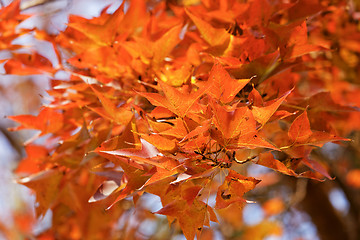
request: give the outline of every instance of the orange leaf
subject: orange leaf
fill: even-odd
[[[236,80],[231,78],[227,71],[223,67],[217,59],[215,62],[212,68],[209,76],[209,80],[212,85],[207,93],[216,99],[224,103],[227,103],[232,101],[237,93],[251,80],[249,79]]]
[[[285,164],[278,160],[274,158],[274,156],[269,152],[265,153],[261,153],[258,158],[258,159],[255,163],[272,169],[282,173],[288,175],[296,177],[301,177],[308,178],[320,181],[324,181],[323,179],[323,175],[314,173],[315,172],[309,171],[308,171],[298,174],[293,170],[286,167]]]
[[[270,168],[287,175],[294,176],[298,176],[294,171],[294,170],[288,168],[280,161],[274,158],[274,156],[269,152],[265,152],[267,153],[262,153],[260,154],[256,163],[257,164]]]
[[[324,176],[331,180],[335,179],[331,177],[328,172],[321,163],[320,163],[309,158],[303,158],[302,160],[302,164],[303,163],[310,168],[318,172]]]
[[[126,185],[122,190],[122,186],[121,186],[114,191],[108,198],[110,199],[106,200],[111,202],[111,203],[109,207],[106,209],[108,210],[112,207],[119,201],[127,197],[143,186],[149,178],[149,176],[146,176],[144,172],[138,169],[134,170],[125,172],[125,177],[126,175],[127,181]],[[112,199],[115,198],[115,200]]]
[[[176,145],[175,141],[169,139],[157,134],[145,135],[147,134],[142,134],[141,137],[154,146],[160,151],[170,152],[174,152],[176,149]]]
[[[256,121],[260,123],[263,127],[266,124],[271,117],[276,111],[285,99],[291,92],[291,90],[287,92],[283,95],[283,96],[277,99],[276,101],[269,105],[264,107],[260,107],[254,106],[253,105],[252,112]]]
[[[110,141],[108,146],[108,142],[104,142],[106,143],[100,147],[96,149],[95,150],[94,152],[107,154],[122,157],[134,157],[145,158],[143,159],[149,158],[156,157],[159,153],[155,147],[151,144],[147,142],[144,140],[141,141],[141,148],[135,148],[136,146],[135,144],[134,148],[113,149],[111,141],[115,141],[116,144],[119,140],[115,138],[108,140]],[[123,147],[125,143],[130,148],[130,144],[123,142],[123,137],[119,142]],[[110,145],[109,149],[108,147]]]
[[[186,135],[180,142],[183,142],[187,140],[195,137],[198,136],[203,133],[209,130],[211,122],[211,119],[208,119],[202,123],[202,125],[197,126],[197,127]]]
[[[186,238],[190,240],[195,238],[195,236],[200,234],[206,219],[207,211],[207,205],[203,202],[196,200],[190,205],[184,200],[175,200],[164,207],[155,213],[175,217],[178,219],[181,228]]]
[[[21,75],[32,75],[43,74],[43,70],[42,72],[40,69],[29,67],[25,65],[22,64],[22,62],[14,60],[15,59],[9,59],[4,65],[5,72],[8,74]]]
[[[326,132],[318,131],[313,131],[312,135],[310,137],[307,142],[307,144],[316,146],[321,147],[326,143],[330,142],[341,141],[350,141],[350,139],[346,138],[339,137]]]
[[[161,38],[156,41],[153,47],[154,54],[153,59],[154,68],[157,69],[163,61],[165,57],[166,57],[170,54],[173,49],[180,41],[179,35],[182,28],[182,26],[181,25],[177,25],[165,33]]]
[[[186,201],[176,200],[168,204],[156,212],[155,213],[169,216],[176,217],[183,211],[186,205]]]
[[[213,101],[212,100],[211,105],[214,113],[213,120],[216,127],[220,130],[222,134],[225,139],[229,139],[237,137],[240,135],[246,135],[250,133],[256,133],[256,123],[252,114],[248,107],[243,107],[237,108],[232,111],[227,110],[225,107],[221,106]]]
[[[215,209],[227,208],[230,204],[238,202],[244,203],[247,201],[242,197],[245,193],[255,188],[255,186],[261,181],[251,177],[246,177],[233,171],[234,170],[229,170],[229,173],[224,182],[218,189],[216,198],[216,202]]]
[[[57,70],[53,68],[52,64],[48,59],[41,55],[37,53],[32,53],[34,54],[13,54],[13,58],[9,60],[4,64],[4,68],[7,74],[22,75],[31,75],[42,74],[45,72],[52,73],[56,71]]]
[[[245,147],[250,149],[257,148],[267,148],[275,150],[280,150],[265,140],[260,137],[256,134],[252,132],[251,133],[244,135],[241,136],[235,139],[230,141],[228,147],[236,147],[234,148]]]
[[[186,12],[188,16],[189,16],[196,26],[204,40],[211,46],[215,46],[220,45],[229,39],[229,35],[226,31],[225,29],[217,29],[212,26],[207,22],[196,16],[192,14],[189,10],[185,9]]]
[[[25,173],[34,174],[40,171],[40,166],[48,155],[48,151],[45,147],[38,145],[34,145],[30,144],[26,146],[25,147],[27,157],[21,160],[16,170],[16,173]]]
[[[152,104],[156,106],[160,106],[168,109],[182,118],[184,118],[190,109],[201,96],[209,89],[210,85],[206,85],[199,89],[195,92],[189,94],[181,92],[175,88],[170,86],[160,81],[158,83],[163,91],[165,96],[165,97],[159,94],[155,93],[138,93],[140,94],[148,99]]]
[[[144,186],[146,186],[152,184],[179,173],[183,171],[179,166],[179,162],[177,160],[170,158],[162,157],[161,160],[157,166],[156,167],[156,171],[145,184]]]
[[[56,198],[58,196],[59,190],[58,190],[60,182],[63,176],[63,173],[57,170],[50,169],[52,170],[47,170],[18,180],[18,183],[22,184],[30,188],[35,191],[36,195],[36,199],[39,204],[36,208],[36,215],[39,216],[44,215]]]
[[[113,101],[111,101],[110,97],[104,95],[94,87],[95,86],[90,85],[91,88],[96,95],[99,99],[103,107],[107,113],[108,114],[107,118],[109,118],[117,123],[122,125],[126,125],[130,122],[133,117],[133,113],[129,110],[123,107],[118,108]]]
[[[202,188],[201,186],[195,185],[196,186],[189,187],[182,191],[182,198],[187,201],[187,202],[190,206],[198,195]]]
[[[309,138],[312,134],[312,132],[310,128],[310,124],[307,116],[307,112],[305,110],[302,114],[297,117],[291,125],[289,129],[288,135],[291,141],[299,143],[303,143],[307,142]]]
[[[178,138],[184,138],[187,134],[188,132],[184,124],[183,120],[182,120],[178,118],[172,123],[175,124],[168,129],[159,133],[162,135],[171,136]]]
[[[149,15],[147,11],[146,1],[142,0],[133,0],[127,3],[130,3],[130,7],[128,8],[124,17],[119,25],[113,25],[112,27],[116,29],[121,33],[132,34],[137,34],[141,31],[142,31],[149,17]],[[124,1],[122,4],[126,4]]]
[[[20,14],[20,5],[21,1],[19,0],[13,0],[8,6],[4,7],[2,5],[2,8],[0,10],[0,19],[3,20],[10,19],[15,17]]]
[[[119,135],[102,142],[100,146],[93,151],[98,152],[109,152],[114,150],[123,149],[128,150],[133,149],[134,151],[146,148],[147,147],[142,146],[140,139],[138,135],[133,132],[137,131],[135,122],[133,121],[129,123],[128,124],[122,132],[121,135]]]
[[[83,34],[90,39],[96,43],[101,46],[111,45],[114,40],[115,32],[117,31],[117,27],[123,19],[124,17],[123,9],[124,5],[124,1],[121,6],[111,15],[104,14],[100,17],[106,18],[104,23],[102,24],[89,23],[88,21],[80,22],[72,22],[68,23],[68,27],[75,29]]]
[[[40,130],[42,135],[49,133],[55,133],[60,130],[63,126],[63,118],[64,118],[63,114],[62,114],[58,112],[54,109],[50,108],[47,107],[42,110],[41,111],[38,116],[26,115],[11,116],[7,117],[22,124],[18,127],[14,129],[16,130],[27,129],[33,129]]]

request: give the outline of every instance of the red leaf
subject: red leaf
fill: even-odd
[[[314,170],[318,172],[326,177],[331,180],[335,179],[331,177],[326,169],[320,163],[309,158],[303,158],[302,161],[305,165]]]
[[[312,134],[312,132],[310,128],[310,124],[307,116],[307,112],[305,111],[300,115],[298,116],[290,126],[288,134],[291,141],[298,143],[303,143],[307,142],[309,138]]]
[[[329,176],[328,174],[324,175],[316,174],[314,172],[308,171],[299,174],[294,171],[294,170],[289,168],[285,166],[285,164],[278,160],[274,158],[274,156],[269,152],[265,153],[261,153],[258,158],[258,159],[255,163],[272,169],[281,173],[292,176],[297,177],[309,178],[312,179],[320,181],[324,181],[323,176]],[[325,170],[324,173],[326,172]]]

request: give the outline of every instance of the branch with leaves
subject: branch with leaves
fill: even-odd
[[[346,8],[340,3],[335,5],[321,1],[300,1],[286,4],[272,1],[167,1],[132,0],[123,2],[115,12],[109,14],[105,8],[98,17],[88,19],[78,16],[70,16],[67,28],[55,37],[37,29],[26,30],[42,40],[50,41],[61,65],[54,67],[51,61],[37,53],[19,53],[13,50],[11,58],[3,60],[6,73],[16,75],[49,74],[51,87],[47,92],[52,98],[51,104],[42,106],[37,116],[29,115],[9,116],[20,125],[12,130],[34,129],[40,132],[26,144],[27,158],[19,164],[17,172],[22,177],[20,183],[34,190],[37,201],[36,214],[41,217],[51,208],[54,217],[53,226],[42,236],[56,236],[69,239],[86,238],[116,238],[116,230],[139,234],[136,223],[115,227],[115,223],[126,216],[130,208],[135,208],[134,223],[154,219],[154,214],[165,215],[168,221],[178,226],[188,240],[211,232],[210,222],[232,221],[229,214],[235,209],[240,212],[247,202],[246,193],[255,189],[261,180],[247,175],[244,169],[250,165],[261,165],[286,175],[322,181],[333,178],[327,171],[327,166],[317,161],[311,152],[330,142],[347,142],[346,134],[358,128],[350,126],[359,114],[353,102],[333,100],[344,94],[352,94],[356,86],[342,78],[328,79],[329,74],[341,71],[341,67],[332,62],[332,42],[318,30],[327,18],[327,12],[337,12],[336,7]],[[0,12],[0,19],[27,19],[19,10],[19,1],[15,1]],[[149,195],[159,196],[162,208],[152,213],[143,205],[142,199]],[[340,38],[345,50],[358,52],[358,47],[354,40]],[[61,80],[53,78],[58,71],[70,73],[69,79]],[[15,48],[4,36],[0,37],[1,44]],[[17,38],[15,22],[9,36]],[[44,144],[37,143],[36,138],[47,136]]]

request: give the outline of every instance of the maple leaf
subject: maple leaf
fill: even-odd
[[[290,126],[288,134],[291,141],[299,143],[305,143],[313,133],[310,128],[310,124],[307,116],[307,112],[305,110],[303,113],[298,116]]]
[[[214,98],[224,103],[228,103],[232,101],[237,93],[251,80],[249,79],[236,80],[231,78],[227,71],[222,67],[219,61],[215,59],[215,63],[210,72],[209,79],[212,85],[209,89],[207,93]]]
[[[123,177],[124,176],[124,172],[114,171],[111,172],[109,171],[105,172],[97,172],[96,174],[103,176],[107,176],[108,177],[106,181],[105,181],[99,186],[97,190],[93,195],[88,201],[90,203],[102,200],[106,198],[113,192],[121,186]]]
[[[149,158],[157,156],[159,152],[155,148],[155,147],[144,140],[139,138],[134,117],[131,122],[128,123],[126,127],[121,134],[102,142],[100,146],[95,149],[94,152],[99,153],[103,153],[118,156],[131,157],[136,156],[144,158]]]
[[[215,46],[219,45],[223,43],[229,39],[229,35],[226,31],[225,29],[217,29],[212,26],[208,23],[200,18],[200,17],[196,16],[189,11],[189,10],[185,9],[185,11],[194,23],[204,39],[211,46]]]
[[[324,181],[324,177],[328,178],[331,180],[335,179],[331,177],[328,172],[323,165],[318,162],[307,157],[302,158],[297,160],[298,163],[295,164],[295,166],[289,166],[292,164],[287,164],[286,161],[281,161],[275,158],[273,153],[267,152],[265,153],[261,153],[255,163],[272,169],[287,175],[292,176],[299,178],[308,178],[313,179],[319,181]],[[299,173],[295,172],[297,166],[300,162],[315,171],[308,170],[310,171],[306,171]]]
[[[320,92],[314,95],[313,95],[307,99],[306,99],[305,103],[310,106],[309,107],[309,108],[312,112],[316,112],[323,111],[335,113],[342,112],[350,112],[355,111],[355,109],[351,107],[347,106],[340,105],[340,104],[334,101],[330,92]]]
[[[216,203],[215,208],[219,209],[228,207],[230,204],[237,203],[241,205],[245,204],[246,200],[242,197],[245,193],[255,188],[255,186],[261,181],[251,177],[245,177],[239,174],[232,170],[229,170],[229,174],[226,177],[224,182],[218,189],[216,199]]]
[[[52,134],[42,145],[26,145],[27,157],[20,163],[16,173],[32,173],[18,182],[35,190],[38,205],[36,215],[44,215],[49,208],[53,213],[52,228],[34,237],[40,238],[81,239],[93,238],[100,239],[129,238],[140,236],[143,223],[156,220],[145,203],[148,193],[159,196],[163,207],[156,213],[166,216],[170,224],[176,221],[187,239],[210,239],[210,233],[219,233],[217,225],[210,225],[210,221],[218,222],[213,207],[225,223],[248,239],[281,234],[278,225],[266,220],[253,227],[245,226],[238,218],[246,201],[244,195],[256,187],[260,180],[239,174],[235,170],[246,171],[249,161],[272,169],[286,175],[319,180],[332,179],[325,164],[313,150],[327,143],[350,140],[332,133],[347,134],[359,128],[357,108],[359,104],[356,82],[359,49],[356,11],[351,7],[345,8],[343,2],[323,4],[320,0],[278,1],[257,0],[239,1],[186,0],[182,1],[147,1],[143,0],[123,1],[120,7],[110,14],[111,6],[104,8],[99,16],[92,19],[71,15],[67,29],[55,36],[41,30],[24,29],[17,25],[29,16],[20,14],[20,0],[15,0],[9,6],[0,8],[0,49],[9,52],[8,59],[0,59],[6,74],[28,75],[41,74],[64,76],[63,71],[70,74],[68,79],[60,80],[52,79],[48,93],[51,97],[50,104],[42,108],[37,116],[23,115],[9,117],[21,125],[15,129],[34,129],[40,131],[39,135]],[[28,55],[28,46],[13,44],[22,35],[34,35],[37,39],[52,44],[60,66],[56,66],[33,47]],[[13,98],[11,91],[0,86],[0,92],[7,98]],[[358,186],[355,173],[348,175],[349,183]],[[265,206],[265,211],[270,215],[283,210],[270,210]],[[346,158],[341,160],[344,166],[351,165]],[[318,52],[333,47],[334,51]],[[227,174],[225,181],[220,178],[223,173]],[[274,181],[281,185],[280,177]],[[133,212],[130,222],[128,212]]]
[[[200,234],[203,227],[205,221],[205,217],[207,213],[207,205],[203,202],[195,200],[189,207],[185,200],[176,200],[169,204],[164,207],[155,213],[173,217],[177,218],[180,226],[187,240],[188,239],[194,239],[196,235]]]
[[[185,126],[183,120],[179,118],[174,119],[176,120],[170,120],[172,119],[161,121],[161,120],[157,122],[151,121],[149,119],[149,123],[151,127],[152,125],[153,130],[156,129],[156,132],[163,136],[170,136],[182,139],[183,138],[187,135],[188,131]]]
[[[271,30],[277,33],[280,43],[280,51],[281,55],[284,59],[295,58],[314,51],[318,51],[322,49],[321,47],[314,45],[308,44],[307,28],[305,20],[299,22],[295,22],[289,25],[285,26],[276,25],[276,24],[271,25]]]
[[[267,106],[261,107],[253,106],[252,109],[252,113],[256,121],[260,123],[263,127],[265,125],[274,114],[281,104],[285,99],[291,92],[292,91],[289,91],[272,103],[271,104],[267,104]]]
[[[156,171],[144,185],[145,186],[158,182],[164,179],[180,173],[186,171],[183,167],[179,165],[179,162],[175,159],[164,157],[159,158],[161,159],[155,159],[159,161],[158,165],[155,167]]]
[[[225,106],[221,106],[214,101],[210,101],[214,113],[213,120],[216,127],[220,130],[222,134],[225,139],[229,139],[234,138],[240,135],[254,134],[257,132],[256,127],[256,123],[251,111],[248,107],[242,107],[228,110]]]
[[[247,134],[231,140],[228,144],[228,148],[233,148],[237,149],[240,147],[245,147],[250,149],[259,148],[267,148],[275,150],[279,150],[277,147],[271,144],[265,140],[260,136],[258,134],[250,133],[248,134]]]
[[[256,107],[261,106],[263,106],[263,100],[260,94],[256,89],[257,88],[253,88],[249,94],[248,97],[249,102],[253,104],[252,105]],[[256,112],[256,109],[255,112],[253,110],[254,117],[257,117],[255,116]]]
[[[192,75],[193,71],[193,67],[194,66],[189,63],[185,62],[180,66],[179,67],[174,64],[171,68],[171,65],[167,65],[163,68],[161,69],[161,73],[159,73],[159,76],[161,80],[167,83],[172,86],[177,87],[179,87],[186,83]]]
[[[36,215],[39,216],[44,215],[54,202],[58,194],[58,190],[60,182],[63,176],[63,172],[53,169],[49,169],[51,170],[46,170],[29,176],[18,180],[18,182],[30,188],[35,191],[36,195],[36,199],[39,204],[36,208]]]
[[[187,134],[184,137],[180,142],[180,143],[192,138],[199,136],[199,135],[204,133],[210,129],[212,119],[209,119],[205,121],[200,125],[198,126]]]
[[[52,64],[48,59],[37,53],[32,53],[34,54],[14,54],[13,58],[8,60],[4,65],[5,70],[7,74],[22,75],[30,75],[43,74],[44,72],[53,73],[57,70],[53,68]]]
[[[6,19],[10,19],[20,14],[20,5],[21,1],[19,0],[14,0],[6,7],[2,7],[0,10],[0,18],[5,20]]]
[[[154,55],[153,56],[153,60],[154,68],[155,70],[159,68],[160,64],[163,62],[164,58],[168,56],[173,49],[180,41],[179,35],[182,28],[182,25],[177,25],[179,26],[175,26],[168,31],[159,39],[154,43],[153,48]]]
[[[124,64],[125,61],[131,61],[131,57],[129,53],[122,47],[116,44],[113,48],[109,47],[99,47],[95,48],[87,49],[81,53],[67,60],[68,63],[77,68],[84,69],[91,69],[91,73],[94,75],[97,75],[97,80],[104,83],[108,83],[114,80],[110,78],[115,78],[120,76],[129,69]]]
[[[40,170],[43,166],[46,158],[48,155],[48,150],[44,147],[40,145],[36,145],[30,144],[25,147],[27,157],[22,160],[19,164],[16,170],[16,173],[23,173],[34,174],[38,172],[40,172]]]
[[[9,118],[17,122],[21,123],[21,125],[12,130],[31,129],[41,130],[40,136],[49,133],[55,133],[60,130],[63,126],[63,122],[64,116],[56,110],[51,108],[46,107],[41,110],[38,116],[28,115],[9,116],[8,119]]]
[[[346,141],[350,141],[350,139],[337,136],[334,135],[326,132],[320,131],[313,131],[307,142],[307,144],[319,147],[321,147],[326,143],[331,142]]]
[[[123,125],[127,125],[131,120],[133,117],[133,113],[128,109],[124,107],[119,108],[111,101],[109,97],[107,97],[95,88],[94,86],[90,85],[91,88],[96,95],[99,99],[105,111],[105,113],[101,112],[100,114],[103,116],[115,121],[115,122]],[[98,112],[102,110],[92,109]]]
[[[120,185],[117,185],[119,181],[115,182],[109,186],[108,193],[111,192],[102,197],[101,191],[102,185],[99,190],[98,188],[93,195],[88,201],[91,202],[98,201],[102,201],[107,206],[107,210],[111,209],[116,203],[133,194],[137,191],[142,187],[143,187],[146,182],[150,177],[146,174],[146,170],[135,167],[129,164],[125,161],[117,161],[113,159],[115,157],[110,154],[102,153],[104,157],[105,156],[113,161],[123,169],[123,173],[117,175],[118,179],[122,174]]]
[[[158,150],[168,152],[175,152],[176,150],[176,142],[160,135],[156,134],[147,135],[145,134],[141,134],[142,138],[157,148]]]
[[[152,104],[156,106],[160,106],[168,109],[179,116],[179,117],[184,118],[190,109],[201,96],[209,89],[210,85],[207,85],[199,89],[195,92],[189,94],[181,92],[175,88],[170,86],[160,81],[158,83],[163,91],[165,97],[157,93],[145,93],[143,92],[139,94],[147,98]]]
[[[124,7],[125,1],[112,15],[103,15],[104,21],[102,24],[97,23],[79,22],[70,22],[68,25],[69,27],[81,32],[96,43],[101,46],[108,46],[112,44],[115,40],[115,36],[118,34],[124,34],[128,35],[140,30],[141,26],[145,22],[147,18],[147,14],[144,1],[140,0],[136,0],[131,2],[130,6],[125,15],[124,12]]]
[[[145,24],[148,20],[149,16],[149,14],[147,10],[146,1],[142,0],[134,0],[130,2],[130,5],[126,12],[124,17],[120,23],[120,25],[116,27],[117,31],[121,34],[121,33],[132,34],[137,34],[143,30]]]
[[[305,19],[304,18],[312,15],[315,14],[325,8],[324,7],[324,6],[319,3],[321,2],[318,1],[306,0],[302,0],[297,2],[289,9],[289,12],[291,20],[301,19]]]
[[[18,24],[24,20],[30,17],[30,15],[20,14],[20,6],[21,0],[15,0],[5,7],[1,5],[0,14],[0,33],[1,31],[0,40],[0,50],[15,50],[21,47],[21,45],[13,44],[12,45],[12,41],[18,37],[30,31],[28,30],[17,31]]]
[[[212,208],[203,202],[198,199],[198,195],[201,187],[188,180],[179,182],[179,183],[168,186],[162,191],[157,191],[156,194],[160,196],[164,207],[154,213],[166,215],[171,223],[176,218],[184,234],[187,239],[194,239],[195,235],[199,236],[203,228],[203,225],[210,226],[210,221],[218,222],[216,216]],[[199,179],[200,182],[208,180],[206,179]]]
[[[303,163],[310,168],[318,172],[327,178],[331,180],[335,179],[331,177],[328,172],[324,167],[323,165],[316,161],[309,158],[303,158],[302,160],[302,164]]]
[[[310,126],[309,120],[307,116],[307,112],[305,111],[297,117],[291,125],[288,132],[289,139],[293,142],[292,146],[311,145],[321,147],[324,143],[328,142],[337,141],[349,141],[349,139],[335,136],[329,133],[324,132],[320,131],[311,131]]]

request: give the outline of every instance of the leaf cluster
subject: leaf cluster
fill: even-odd
[[[286,3],[265,0],[243,1],[228,0],[224,1],[156,1],[134,0],[124,2],[113,14],[104,9],[99,17],[89,19],[70,15],[68,27],[55,37],[40,30],[23,30],[22,35],[30,31],[39,39],[52,43],[59,62],[58,66],[36,52],[29,54],[14,51],[20,46],[10,44],[12,40],[20,36],[15,30],[18,21],[27,18],[18,11],[19,0],[0,11],[1,24],[0,48],[12,50],[12,57],[3,61],[6,74],[25,75],[46,73],[51,76],[51,87],[47,92],[52,98],[52,102],[42,107],[38,115],[24,115],[8,117],[20,124],[15,130],[34,129],[40,132],[26,144],[27,158],[20,163],[17,173],[26,176],[18,181],[35,191],[37,201],[36,216],[44,215],[49,208],[53,211],[53,226],[46,234],[68,239],[105,239],[130,236],[139,226],[128,222],[115,231],[114,224],[120,219],[126,219],[131,208],[138,209],[134,216],[139,222],[155,218],[142,204],[142,198],[147,194],[157,195],[161,200],[162,208],[154,213],[167,216],[169,223],[176,222],[187,239],[193,239],[210,228],[210,222],[219,222],[219,216],[227,220],[226,211],[241,210],[247,201],[243,195],[254,189],[261,180],[246,175],[246,167],[253,164],[261,165],[287,175],[321,180],[331,179],[326,166],[314,159],[311,152],[329,142],[347,141],[346,134],[355,129],[344,122],[353,121],[358,115],[355,108],[360,98],[352,101],[340,100],[345,92],[351,95],[352,83],[338,79],[334,80],[322,77],[325,72],[342,70],[331,57],[334,40],[321,33],[320,27],[331,28],[343,50],[359,53],[358,41],[343,37],[326,23],[328,15],[340,10],[324,1],[299,1]],[[59,80],[54,76],[59,72],[69,73],[69,79]],[[47,135],[45,144],[37,145],[36,138]],[[341,85],[345,89],[342,94],[337,87]],[[341,50],[339,54],[352,59]]]

